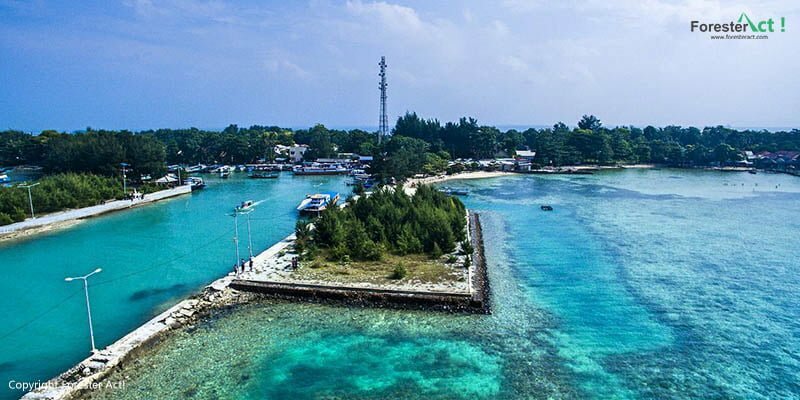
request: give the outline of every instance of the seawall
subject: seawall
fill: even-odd
[[[111,212],[151,203],[160,200],[184,194],[191,193],[191,186],[187,185],[184,185],[173,188],[147,194],[140,200],[120,200],[110,201],[103,204],[77,209],[57,212],[40,216],[34,219],[27,219],[23,221],[7,225],[0,226],[0,239],[8,238],[12,236],[20,235],[35,234],[35,230],[44,228],[53,225],[91,217]]]
[[[313,302],[334,303],[369,307],[430,310],[439,311],[490,314],[489,290],[481,228],[478,214],[470,212],[469,217],[470,240],[473,246],[471,280],[470,292],[454,292],[393,289],[377,287],[369,287],[349,286],[345,284],[315,284],[292,281],[275,281],[235,279],[230,284],[231,288],[260,294],[265,297]]]

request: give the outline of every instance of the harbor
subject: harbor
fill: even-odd
[[[0,310],[5,326],[0,332],[0,377],[5,380],[25,378],[44,381],[66,370],[87,356],[89,345],[83,289],[73,283],[64,282],[65,277],[102,267],[104,271],[90,279],[90,292],[97,347],[103,348],[230,271],[234,258],[232,218],[227,215],[234,205],[249,197],[268,204],[251,217],[254,252],[259,253],[282,239],[293,230],[297,216],[296,204],[305,193],[314,193],[322,187],[345,192],[344,177],[297,177],[285,173],[277,180],[253,180],[239,173],[224,181],[214,176],[205,177],[208,188],[193,195],[185,195],[120,212],[114,212],[83,220],[76,225],[39,234],[33,240],[5,241],[0,244],[0,263],[12,279],[0,280],[0,287],[7,295]],[[22,393],[5,392],[0,398],[18,398]],[[47,342],[35,339],[49,336]],[[57,329],[58,336],[50,336]]]
[[[292,268],[286,262],[296,239],[295,235],[290,235],[254,257],[250,262],[250,272],[232,272],[208,285],[200,292],[176,304],[105,348],[95,352],[89,357],[26,394],[23,399],[44,399],[51,400],[72,399],[103,386],[105,378],[119,366],[131,360],[139,352],[168,335],[170,331],[196,323],[216,309],[239,306],[266,298],[366,307],[412,309],[448,312],[490,314],[489,286],[479,214],[470,213],[468,217],[468,232],[474,251],[471,264],[466,272],[466,283],[457,290],[444,286],[422,288],[411,281],[391,287],[366,284],[358,286],[350,286],[329,282],[310,282],[293,279],[291,274],[280,274]]]

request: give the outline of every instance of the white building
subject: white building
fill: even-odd
[[[288,161],[293,163],[297,163],[302,162],[304,153],[308,150],[308,145],[302,144],[297,144],[290,146],[280,145],[276,145],[274,151],[278,154],[284,154],[288,157]]]

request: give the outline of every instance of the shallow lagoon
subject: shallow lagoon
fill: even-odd
[[[467,316],[270,302],[222,312],[196,328],[176,334],[111,379],[125,379],[125,390],[95,392],[97,398],[507,398],[800,398],[797,373],[800,368],[800,275],[796,249],[800,247],[800,179],[783,175],[667,170],[608,171],[589,176],[530,176],[447,183],[472,189],[466,205],[482,213],[495,312],[490,316]],[[539,204],[552,204],[556,211],[540,212]]]

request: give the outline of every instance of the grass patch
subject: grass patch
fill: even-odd
[[[463,269],[447,264],[440,259],[431,259],[428,255],[420,254],[401,256],[389,254],[379,261],[359,261],[337,262],[327,261],[325,251],[320,251],[313,260],[304,261],[293,274],[293,279],[308,280],[317,280],[341,283],[349,283],[360,282],[380,284],[404,282],[439,283],[450,281],[463,281]]]

